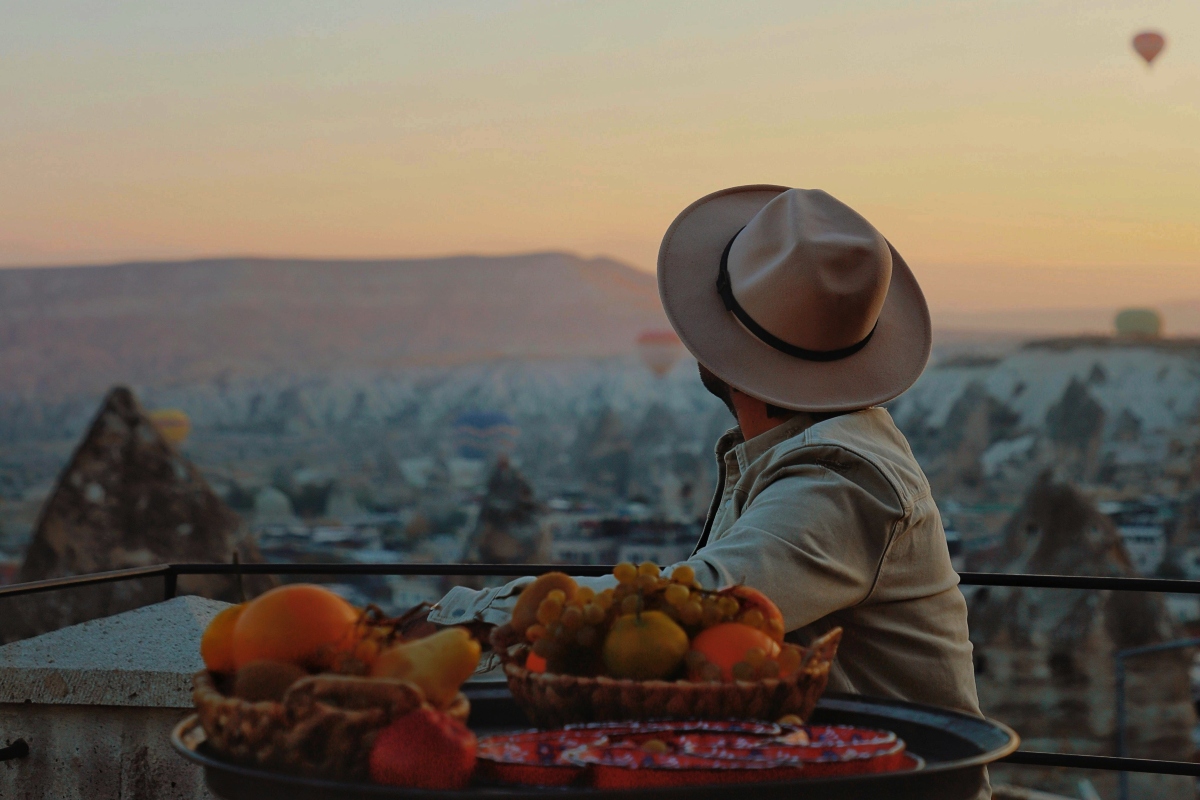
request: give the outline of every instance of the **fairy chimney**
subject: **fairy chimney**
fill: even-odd
[[[475,530],[467,547],[466,561],[478,563],[535,563],[548,561],[549,543],[547,532],[539,522],[539,508],[530,483],[502,456],[498,461],[489,479]]]
[[[1159,594],[1051,589],[981,587],[970,594],[970,635],[975,648],[976,680],[983,712],[1017,729],[1028,750],[1114,755],[1117,732],[1114,707],[1115,651],[1180,638]],[[1073,485],[1055,481],[1047,471],[1038,478],[1006,528],[1002,549],[987,571],[1014,573],[1133,577],[1135,573],[1115,526]],[[1131,658],[1127,662],[1127,738],[1131,756],[1192,761],[1191,731],[1195,723],[1188,674],[1190,651],[1178,650]],[[1133,777],[1134,796],[1154,796],[1163,800],[1195,796],[1188,779],[1145,775]],[[1061,771],[1003,766],[999,778],[1058,792],[1072,789]],[[1114,775],[1096,777],[1101,794],[1112,795]]]
[[[159,435],[129,389],[120,386],[111,390],[42,509],[17,580],[30,581],[172,562],[230,563],[235,553],[243,563],[263,561],[238,516],[222,502],[194,466]],[[139,607],[163,599],[163,580],[154,578],[57,591],[6,601],[8,616],[15,624],[4,626],[4,639],[11,641]],[[179,576],[177,592],[230,601],[265,590],[275,582],[264,576],[244,577],[241,587],[235,577]]]

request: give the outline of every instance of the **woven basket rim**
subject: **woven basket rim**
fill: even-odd
[[[204,668],[193,674],[193,707],[198,708],[199,694],[205,702],[218,701],[261,713],[286,712],[289,693],[298,687],[320,683],[334,681],[350,688],[359,685],[374,687],[389,685],[403,688],[415,694],[419,701],[416,705],[429,705],[435,708],[427,699],[421,687],[409,681],[399,679],[362,676],[339,675],[334,673],[319,673],[306,676],[295,681],[281,700],[269,700],[251,701],[223,692],[216,679],[218,674]],[[447,713],[457,712],[468,699],[460,689],[449,704],[440,710]],[[323,697],[320,701],[340,710],[351,710],[343,708]]]
[[[619,687],[638,687],[645,690],[662,689],[685,689],[696,691],[711,687],[725,687],[733,685],[744,687],[762,686],[773,687],[781,683],[793,683],[806,676],[805,672],[798,672],[791,678],[770,678],[751,681],[736,680],[730,681],[694,681],[683,678],[672,680],[657,679],[647,680],[638,680],[627,678],[615,678],[603,675],[593,676],[579,676],[567,674],[532,672],[516,662],[504,663],[505,674],[520,679],[526,679],[548,683],[569,683],[586,687],[590,685],[615,685]]]
[[[548,683],[569,683],[575,686],[604,685],[616,684],[625,687],[637,686],[643,689],[697,687],[740,686],[746,688],[757,686],[768,688],[783,683],[797,684],[818,672],[827,671],[832,664],[842,637],[843,628],[835,627],[803,648],[805,652],[800,668],[789,678],[768,678],[751,681],[693,681],[683,678],[672,680],[639,680],[606,676],[583,676],[560,673],[532,672],[523,665],[532,647],[526,642],[514,641],[511,634],[497,630],[493,638],[494,649],[504,668],[505,674],[511,678],[536,680]]]

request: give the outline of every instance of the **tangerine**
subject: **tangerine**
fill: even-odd
[[[638,680],[664,679],[679,668],[688,650],[687,633],[667,615],[656,610],[621,616],[615,621],[604,642],[602,657],[609,674],[614,677]]]
[[[236,668],[232,650],[232,632],[246,604],[242,603],[223,609],[213,618],[205,629],[200,642],[200,654],[207,669],[213,672],[234,672]]]
[[[748,651],[757,648],[764,659],[773,659],[780,653],[780,645],[765,632],[741,623],[721,623],[705,630],[696,636],[691,645],[692,649],[700,653],[710,662],[720,668],[723,680],[730,681],[734,679],[733,669],[735,664],[745,661]]]
[[[531,672],[538,673],[545,673],[547,668],[547,663],[546,659],[536,653],[530,652],[527,656],[525,664],[525,668]]]
[[[330,590],[311,584],[289,584],[272,589],[250,602],[236,621],[232,634],[232,656],[236,669],[254,660],[284,661],[308,668],[323,670],[331,666],[340,653],[354,650],[358,642],[359,610]]]

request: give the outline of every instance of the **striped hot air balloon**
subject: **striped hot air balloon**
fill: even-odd
[[[454,426],[455,449],[460,457],[470,459],[485,459],[504,454],[512,454],[519,434],[519,429],[508,415],[498,411],[473,411],[461,414],[455,419]]]
[[[190,417],[183,411],[178,409],[160,409],[149,412],[148,416],[152,424],[162,437],[170,444],[177,447],[186,441],[190,433],[191,427]]]

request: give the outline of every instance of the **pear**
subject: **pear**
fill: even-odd
[[[382,651],[371,671],[371,676],[407,680],[421,688],[430,704],[442,710],[450,705],[463,682],[473,673],[480,660],[481,646],[464,628],[451,627],[423,638],[393,645]]]

